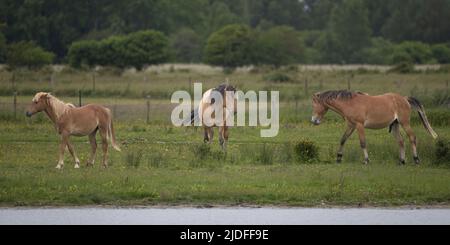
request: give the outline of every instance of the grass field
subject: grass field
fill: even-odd
[[[413,116],[413,127],[419,139],[418,151],[423,163],[418,166],[413,164],[409,142],[407,144],[407,166],[398,166],[398,147],[392,135],[385,130],[366,132],[371,163],[367,166],[362,165],[362,155],[356,134],[351,137],[346,146],[343,165],[334,164],[339,140],[345,127],[337,115],[329,113],[321,127],[312,127],[308,121],[311,115],[309,97],[305,92],[304,79],[308,78],[308,94],[321,90],[347,88],[349,78],[351,88],[373,94],[391,91],[419,97],[424,103],[434,129],[442,139],[450,139],[450,119],[446,86],[449,74],[423,72],[403,75],[378,72],[356,72],[351,76],[348,71],[280,71],[294,78],[292,82],[278,83],[264,81],[265,72],[240,71],[226,76],[219,70],[164,70],[135,73],[97,75],[95,94],[80,82],[90,74],[80,72],[55,74],[58,79],[53,91],[65,101],[77,103],[76,92],[84,88],[83,103],[98,103],[107,105],[114,111],[116,134],[123,152],[110,151],[110,166],[107,170],[100,167],[101,151],[97,155],[96,165],[92,168],[73,169],[73,161],[67,151],[64,170],[56,171],[58,137],[48,119],[41,115],[29,120],[22,116],[24,107],[31,99],[33,93],[39,90],[52,90],[48,82],[23,79],[16,82],[19,110],[14,120],[7,72],[1,73],[0,90],[0,206],[86,205],[180,205],[236,205],[240,204],[261,205],[313,206],[324,205],[358,205],[381,206],[450,204],[450,169],[446,163],[436,160],[436,144]],[[169,100],[172,91],[189,87],[189,80],[209,81],[203,87],[213,87],[226,78],[237,83],[240,90],[279,90],[281,98],[281,125],[278,137],[265,139],[259,138],[260,128],[232,128],[227,155],[221,151],[217,142],[217,131],[214,145],[208,146],[202,144],[202,131],[191,128],[177,128],[168,123],[172,106]],[[294,143],[303,139],[312,140],[319,148],[319,159],[308,163],[299,161],[293,149]],[[72,137],[79,159],[85,164],[89,153],[89,139]],[[146,123],[146,94],[151,94],[151,121]],[[22,78],[40,77],[41,73],[27,72]]]

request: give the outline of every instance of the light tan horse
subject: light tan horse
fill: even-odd
[[[359,135],[360,143],[365,158],[364,162],[366,165],[369,161],[368,153],[366,147],[365,128],[372,129],[381,129],[389,127],[389,132],[392,132],[399,144],[400,148],[400,160],[401,164],[405,164],[405,152],[403,139],[401,135],[399,126],[400,124],[408,136],[412,146],[414,160],[417,165],[420,161],[417,152],[417,139],[410,125],[410,117],[412,109],[416,109],[425,128],[435,140],[437,135],[428,122],[423,105],[417,99],[410,97],[406,97],[392,93],[376,96],[371,96],[367,94],[359,92],[341,91],[329,91],[322,93],[318,93],[313,96],[313,112],[312,123],[316,125],[320,124],[323,117],[329,109],[336,112],[344,118],[347,124],[347,129],[342,138],[340,144],[340,148],[337,155],[337,162],[340,163],[343,156],[343,148],[346,141],[356,129]]]
[[[214,132],[212,127],[219,127],[219,142],[222,148],[222,150],[226,151],[227,143],[229,136],[229,126],[226,122],[230,115],[235,112],[237,107],[236,94],[236,88],[230,85],[226,84],[222,84],[216,88],[211,89],[205,92],[201,100],[198,108],[192,111],[191,116],[191,123],[195,123],[194,122],[196,118],[201,121],[204,131],[204,143],[212,143]],[[222,101],[223,114],[222,118],[223,122],[220,126],[216,124],[216,118],[219,120],[213,112],[211,118],[205,115],[209,110],[219,102],[215,100],[213,92],[219,92],[222,97]],[[232,108],[228,108],[226,104],[230,104]]]
[[[90,142],[92,151],[89,159],[87,165],[94,165],[96,150],[97,149],[96,136],[97,131],[99,131],[102,139],[103,155],[102,164],[106,169],[107,165],[108,143],[106,139],[110,138],[112,147],[120,152],[120,149],[116,143],[111,113],[109,109],[98,105],[86,105],[77,109],[73,104],[65,103],[48,93],[40,92],[33,97],[31,105],[27,108],[26,116],[30,117],[39,112],[44,111],[53,123],[59,135],[61,135],[61,141],[59,150],[59,160],[56,169],[62,169],[64,162],[64,152],[67,147],[75,161],[75,168],[79,168],[80,161],[76,155],[73,145],[70,143],[69,138],[71,135],[78,136],[84,136],[89,135]]]

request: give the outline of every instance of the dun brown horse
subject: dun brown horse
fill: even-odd
[[[417,139],[410,125],[410,117],[412,109],[417,110],[420,118],[425,128],[435,140],[437,135],[428,122],[423,105],[417,99],[410,97],[405,97],[398,94],[390,93],[377,96],[371,96],[367,94],[359,92],[341,91],[329,91],[313,95],[313,110],[312,123],[316,125],[320,124],[322,119],[328,110],[334,111],[340,115],[345,119],[348,128],[342,137],[340,144],[340,148],[337,155],[337,162],[340,163],[343,156],[343,148],[345,143],[356,129],[358,133],[361,147],[365,156],[364,164],[370,163],[366,147],[365,128],[372,129],[380,129],[389,127],[389,132],[392,132],[399,144],[400,148],[400,160],[401,164],[405,164],[405,155],[404,142],[400,132],[399,124],[403,128],[408,136],[412,146],[414,160],[417,165],[420,161],[417,152]]]
[[[73,104],[65,103],[48,93],[42,92],[38,92],[34,97],[31,104],[26,112],[26,116],[30,117],[39,112],[44,111],[53,123],[59,135],[61,135],[61,141],[59,150],[59,160],[56,169],[62,169],[64,162],[64,152],[67,147],[75,161],[75,168],[79,168],[80,161],[76,155],[73,145],[70,143],[69,138],[71,135],[78,136],[84,136],[89,135],[91,147],[91,154],[87,164],[88,166],[94,164],[97,146],[96,139],[96,134],[99,130],[102,139],[103,155],[103,159],[102,163],[105,168],[107,167],[108,139],[109,138],[114,149],[121,151],[116,143],[111,113],[109,109],[98,105],[87,105],[82,107],[76,108]]]
[[[201,100],[198,108],[192,111],[191,116],[191,123],[195,123],[194,122],[196,118],[202,123],[204,131],[204,143],[212,143],[214,132],[212,127],[219,127],[219,142],[223,150],[226,151],[227,142],[229,137],[229,125],[225,124],[230,115],[236,111],[236,107],[237,105],[235,91],[236,93],[236,88],[230,85],[226,84],[222,84],[216,88],[211,89],[205,92]],[[219,92],[222,97],[221,105],[223,109],[223,114],[222,118],[223,122],[220,126],[216,124],[216,116],[213,112],[211,118],[205,116],[206,112],[212,108],[215,104],[219,102],[214,99],[213,91]],[[227,108],[227,101],[231,102],[232,108]],[[226,93],[231,92],[233,93]]]

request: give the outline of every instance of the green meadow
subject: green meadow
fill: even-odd
[[[428,135],[414,113],[412,120],[413,128],[418,138],[418,151],[422,161],[420,165],[413,164],[410,145],[406,138],[407,164],[401,167],[398,161],[398,145],[387,129],[377,131],[367,130],[366,135],[371,164],[364,165],[357,135],[353,135],[347,143],[342,164],[335,164],[336,152],[345,127],[338,115],[330,112],[320,127],[310,125],[311,108],[310,97],[313,92],[348,88],[375,94],[394,92],[419,98],[425,106],[431,124],[442,142],[450,142],[450,117],[448,87],[449,74],[433,70],[424,70],[409,74],[395,74],[369,69],[327,69],[311,70],[295,67],[288,67],[277,70],[266,68],[241,69],[226,75],[219,69],[200,66],[168,66],[149,69],[141,72],[106,69],[95,72],[95,86],[92,71],[79,71],[65,68],[57,71],[20,71],[11,83],[12,74],[4,70],[0,72],[0,206],[135,205],[194,205],[203,206],[216,205],[353,206],[448,205],[450,201],[450,169],[448,148],[442,147]],[[203,82],[203,90],[216,86],[227,79],[243,91],[280,90],[280,134],[274,138],[260,138],[260,127],[235,127],[230,129],[230,137],[227,154],[220,150],[216,129],[214,143],[210,145],[203,144],[203,129],[173,127],[169,120],[174,105],[170,103],[170,95],[177,90],[190,90],[195,81]],[[64,101],[78,104],[78,92],[82,93],[82,104],[91,103],[103,104],[114,112],[116,137],[123,151],[119,153],[110,148],[110,166],[106,170],[101,167],[101,147],[97,152],[96,164],[91,168],[85,166],[91,148],[87,137],[70,137],[82,165],[82,169],[74,169],[74,163],[69,153],[65,154],[64,170],[56,170],[59,138],[51,122],[42,114],[29,119],[24,116],[26,106],[37,91],[50,91]],[[318,148],[318,157],[307,161],[300,159],[295,149],[296,144],[302,141],[312,142]],[[280,82],[271,78],[280,74],[288,76],[288,81]],[[17,91],[17,108],[14,116],[13,91]]]

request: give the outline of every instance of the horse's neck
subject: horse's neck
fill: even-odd
[[[326,105],[328,108],[337,113],[343,116],[344,116],[342,105],[343,102],[339,100],[332,100],[328,102],[327,101]]]
[[[47,109],[45,111],[49,118],[56,124],[60,119],[63,114],[66,113],[69,108],[71,108],[72,107],[55,98],[50,98],[49,101]]]

